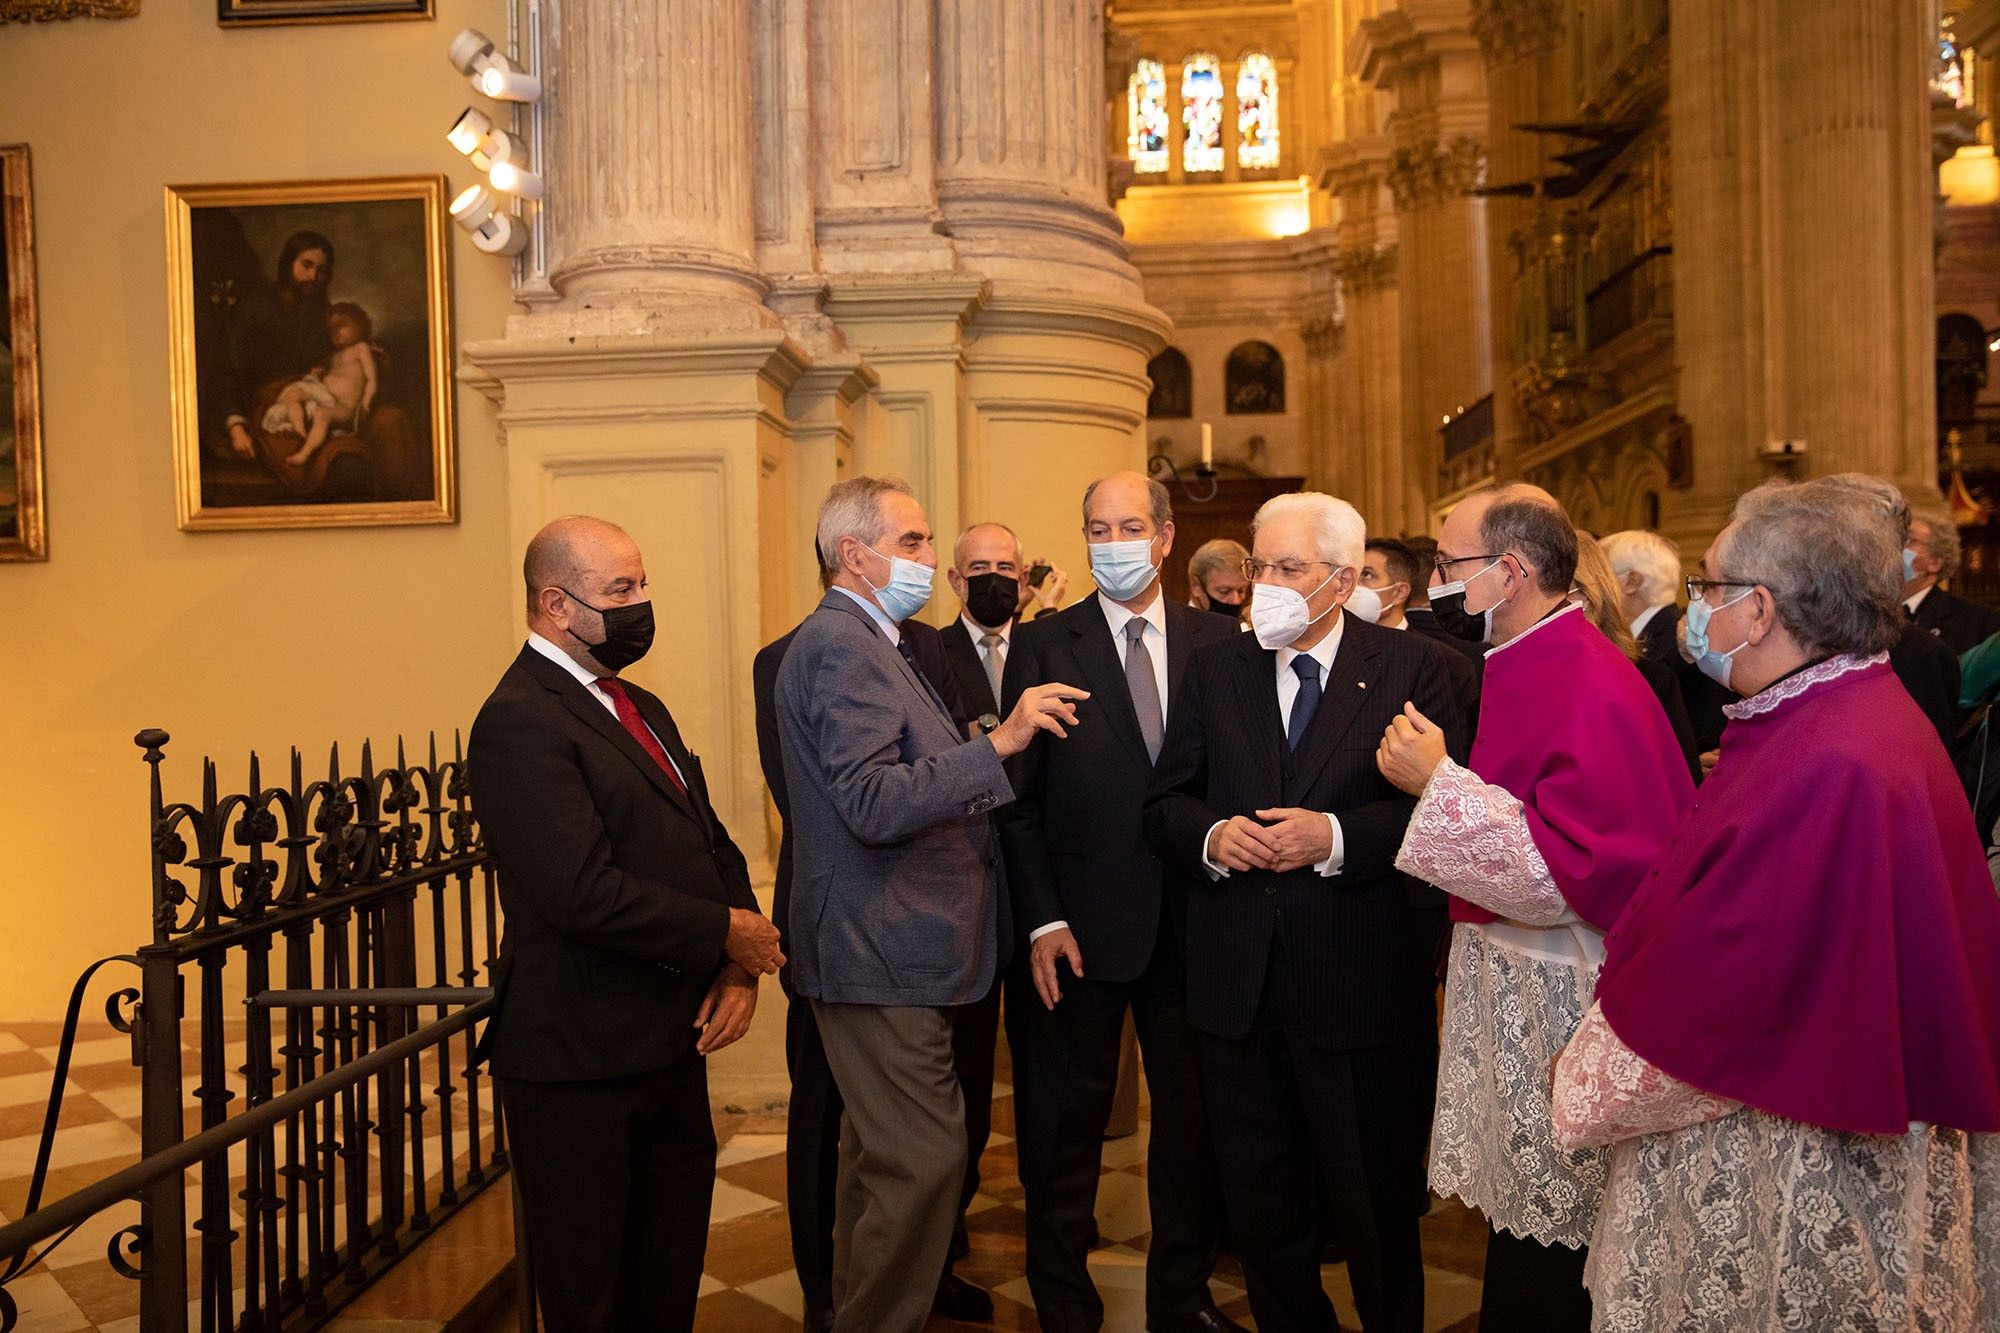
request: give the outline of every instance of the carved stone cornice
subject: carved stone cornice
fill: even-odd
[[[1342,248],[1336,256],[1333,265],[1335,274],[1349,292],[1358,293],[1395,286],[1397,273],[1397,250],[1394,246],[1378,246],[1362,248]]]
[[[1390,157],[1387,178],[1399,215],[1425,206],[1456,199],[1485,183],[1487,160],[1484,145],[1469,135],[1459,135],[1444,143],[1432,140],[1397,148]]]
[[[1559,0],[1473,0],[1469,28],[1480,44],[1489,68],[1551,51],[1560,44],[1564,33],[1563,7]]]

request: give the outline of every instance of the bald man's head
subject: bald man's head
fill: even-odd
[[[1544,488],[1524,483],[1513,483],[1494,488],[1490,500],[1478,516],[1480,539],[1493,553],[1514,552],[1534,573],[1536,587],[1543,593],[1560,596],[1570,591],[1575,575],[1578,557],[1578,532],[1558,501]]]
[[[549,522],[530,541],[523,562],[529,628],[557,645],[585,666],[602,674],[612,674],[590,654],[591,647],[604,645],[608,639],[604,611],[650,600],[640,548],[620,526],[588,516],[569,516]]]

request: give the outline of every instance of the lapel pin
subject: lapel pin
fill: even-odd
[[[1358,688],[1365,690],[1367,687],[1367,681],[1358,681],[1357,684]]]

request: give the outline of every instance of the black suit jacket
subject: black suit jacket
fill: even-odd
[[[1017,800],[999,818],[1015,924],[1024,934],[1056,920],[1066,920],[1077,938],[1087,978],[1111,982],[1131,982],[1144,972],[1155,951],[1164,906],[1184,901],[1185,883],[1168,883],[1144,838],[1143,810],[1154,767],[1145,747],[1115,643],[1097,595],[1016,630],[1003,681],[1003,698],[1010,707],[1028,687],[1058,681],[1090,691],[1092,697],[1077,704],[1078,724],[1064,740],[1041,733],[1009,766]],[[1233,641],[1239,634],[1233,619],[1169,603],[1165,608],[1168,721],[1180,704],[1181,684],[1189,658],[1202,645]],[[1167,907],[1178,935],[1179,908]]]
[[[1682,610],[1677,605],[1669,604],[1663,606],[1651,616],[1637,637],[1639,647],[1645,658],[1678,673],[1686,665],[1680,651]]]
[[[775,691],[779,668],[797,632],[796,628],[759,650],[753,659],[753,701],[760,768],[781,820],[780,844],[775,873],[772,919],[780,932],[783,952],[790,954],[790,904],[793,872],[790,811],[775,703]],[[909,638],[921,674],[931,684],[962,729],[966,724],[965,708],[948,662],[940,632],[921,621],[904,621],[898,629]],[[1010,942],[1004,932],[1000,941],[1000,960],[1003,967],[1010,954]],[[780,981],[790,996],[790,964],[780,971]]]
[[[1926,631],[1920,621],[1904,624],[1898,642],[1889,649],[1889,664],[1911,697],[1937,731],[1948,753],[1956,753],[1960,672],[1959,657],[1940,636]],[[1927,606],[1938,594],[1935,589],[1922,605]]]
[[[1193,876],[1188,915],[1188,1013],[1195,1027],[1225,1038],[1242,1037],[1260,1013],[1328,1048],[1359,1048],[1415,1036],[1434,1029],[1435,964],[1445,911],[1441,894],[1404,877],[1393,865],[1415,802],[1380,775],[1374,758],[1384,731],[1408,701],[1442,727],[1462,756],[1462,729],[1445,671],[1430,649],[1400,632],[1348,618],[1319,703],[1296,754],[1287,750],[1277,695],[1275,655],[1246,634],[1195,652],[1183,678],[1145,812],[1148,842],[1171,868]],[[1203,863],[1208,830],[1220,820],[1277,806],[1332,812],[1341,823],[1345,852],[1342,872],[1328,879],[1308,867],[1282,874],[1252,870],[1211,881]]]
[[[961,616],[938,632],[945,661],[968,721],[989,713],[1004,716],[1004,712],[995,698],[977,647]],[[1023,627],[1018,621],[1011,633],[1010,643],[1017,642]]]
[[[1444,643],[1448,637],[1441,631],[1428,635],[1411,625],[1399,632],[1411,635],[1415,642],[1426,647],[1435,655],[1446,672],[1454,700],[1469,736],[1475,732],[1483,686],[1484,659],[1482,655],[1453,651]],[[1471,647],[1462,640],[1455,640],[1458,645]]]
[[[1919,605],[1915,615],[1915,624],[1924,631],[1940,639],[1954,656],[1961,656],[2000,631],[2000,610],[1975,602],[1934,586]]]
[[[1444,645],[1480,663],[1483,669],[1485,645],[1459,638],[1446,632],[1439,624],[1433,611],[1427,606],[1405,608],[1405,617],[1409,629],[1427,638]]]
[[[497,870],[506,929],[495,969],[495,1008],[479,1047],[496,1075],[533,1081],[592,1080],[658,1070],[690,1054],[697,1036],[693,1016],[722,963],[730,907],[758,910],[743,857],[713,810],[700,763],[687,749],[661,700],[629,682],[627,692],[688,783],[684,795],[595,695],[561,667],[525,646],[477,715],[467,753],[473,804]]]

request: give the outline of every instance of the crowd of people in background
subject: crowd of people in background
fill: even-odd
[[[1436,1195],[1461,1199],[1487,1220],[1482,1330],[1974,1330],[2000,1326],[2000,902],[1987,854],[2000,816],[2000,753],[1987,715],[2000,688],[2000,613],[1952,594],[1957,532],[1878,478],[1848,474],[1751,490],[1697,561],[1655,532],[1584,533],[1545,490],[1512,483],[1467,496],[1431,535],[1372,536],[1353,505],[1312,491],[1268,500],[1242,543],[1210,540],[1188,558],[1186,605],[1164,593],[1176,532],[1166,488],[1121,472],[1079,496],[1092,590],[1083,596],[998,520],[938,535],[907,484],[860,476],[831,488],[814,532],[822,602],[755,662],[759,757],[785,828],[769,922],[664,703],[617,675],[650,647],[653,625],[638,548],[610,524],[567,518],[538,534],[524,561],[532,637],[474,727],[471,766],[508,921],[487,1045],[501,1083],[550,1329],[690,1328],[715,1161],[701,1059],[748,1028],[758,973],[777,972],[786,992],[790,1236],[810,1331],[911,1333],[932,1314],[990,1319],[991,1296],[954,1273],[988,1136],[999,1030],[1011,1054],[1028,1285],[1042,1329],[1090,1333],[1106,1318],[1088,1263],[1104,1136],[1132,1027],[1150,1099],[1146,1326],[1161,1333],[1236,1330],[1209,1286],[1219,1255],[1234,1254],[1263,1333],[1335,1329],[1321,1269],[1342,1262],[1366,1331],[1424,1328],[1421,1220]],[[946,559],[956,613],[940,631],[921,619]]]

